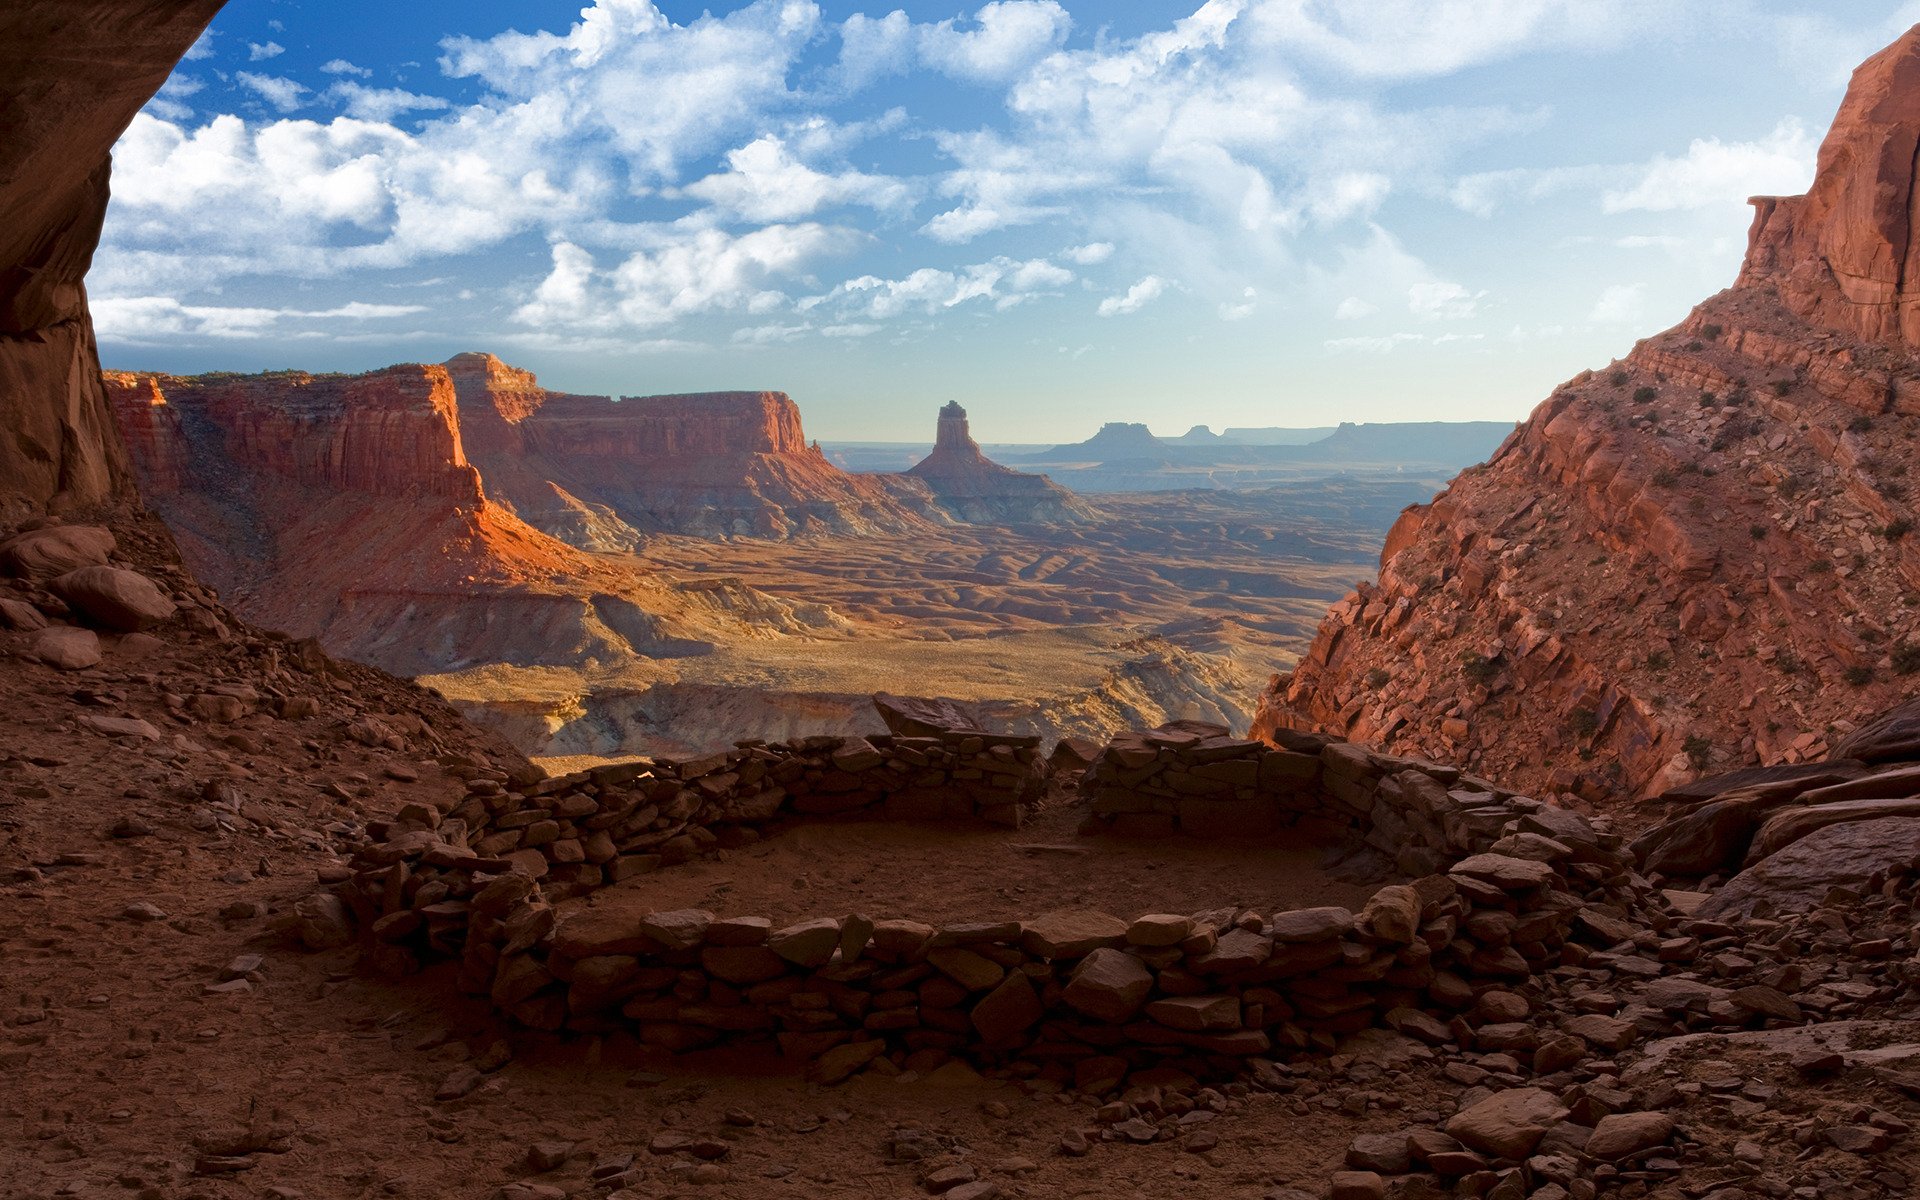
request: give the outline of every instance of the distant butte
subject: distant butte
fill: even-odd
[[[966,410],[956,402],[949,402],[940,410],[935,447],[929,455],[905,474],[926,484],[941,505],[961,520],[976,523],[1060,523],[1085,519],[1092,511],[1072,493],[1044,476],[1018,472],[987,459],[971,435]]]

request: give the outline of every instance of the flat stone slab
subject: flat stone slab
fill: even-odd
[[[1885,817],[1828,826],[1817,830],[1741,872],[1699,907],[1696,916],[1710,920],[1746,919],[1765,900],[1778,911],[1807,912],[1821,902],[1833,886],[1861,886],[1873,873],[1920,860],[1920,817]]]

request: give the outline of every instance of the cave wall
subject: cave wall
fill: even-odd
[[[83,281],[97,243],[109,196],[110,151],[116,140],[218,11],[224,0],[16,0],[0,8],[0,521],[10,522],[44,511],[81,507],[132,494],[131,475],[100,378],[98,355]]]

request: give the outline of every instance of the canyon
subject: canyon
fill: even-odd
[[[1107,499],[1063,525],[1084,551],[942,523],[931,486],[840,489],[773,393],[719,393],[727,440],[709,442],[681,396],[631,413],[498,389],[500,424],[531,426],[534,399],[588,459],[667,439],[808,492],[809,522],[865,520],[882,493],[933,524],[975,575],[896,560],[918,528],[848,537],[852,563],[808,557],[813,536],[752,538],[755,489],[673,490],[651,508],[598,463],[553,503],[528,480],[523,514],[489,498],[485,465],[513,431],[466,434],[454,367],[412,365],[355,377],[99,377],[83,289],[113,137],[210,20],[218,4],[30,0],[0,14],[0,111],[0,363],[0,567],[0,947],[14,999],[0,1042],[5,1184],[23,1195],[601,1197],[929,1194],[964,1200],[1182,1190],[1243,1200],[1895,1199],[1920,1179],[1920,955],[1911,896],[1920,872],[1920,703],[1895,704],[1910,628],[1903,464],[1914,411],[1906,267],[1920,96],[1920,26],[1858,71],[1807,197],[1762,201],[1741,281],[1620,363],[1562,387],[1491,459],[1394,522],[1379,579],[1338,601],[1298,668],[1266,693],[1259,740],[1188,718],[1046,753],[1037,735],[979,729],[961,706],[878,699],[877,729],[736,740],[726,749],[549,772],[429,690],[248,618],[276,605],[377,653],[454,661],[543,605],[572,614],[538,633],[691,656],[758,627],[745,605],[805,624],[799,597],[829,586],[849,625],[943,613],[956,627],[1027,638],[1076,613],[1142,611],[1172,632],[1282,640],[1331,597],[1290,594],[1267,563],[1306,560],[1336,594],[1405,497],[1384,483]],[[1655,794],[1686,815],[1654,827],[1621,796]],[[646,529],[687,518],[709,494],[728,528]],[[391,569],[404,590],[360,598],[358,579]],[[234,570],[233,606],[195,573]]]
[[[1467,761],[1533,789],[1602,799],[1656,797],[1696,775],[1752,763],[1815,761],[1865,718],[1911,690],[1920,662],[1920,542],[1913,539],[1912,447],[1920,428],[1920,372],[1912,361],[1913,303],[1906,281],[1915,180],[1911,150],[1920,134],[1920,46],[1908,35],[1861,67],[1821,148],[1816,182],[1805,197],[1757,197],[1745,263],[1735,284],[1606,368],[1583,373],[1557,389],[1483,466],[1467,470],[1430,503],[1410,507],[1386,540],[1378,578],[1336,604],[1296,669],[1279,675],[1264,695],[1256,728],[1324,728],[1408,753]]]
[[[291,372],[183,377],[109,370],[104,382],[147,502],[170,523],[190,565],[253,621],[319,640],[332,651],[424,680],[543,759],[714,751],[743,736],[786,737],[830,733],[865,719],[865,698],[879,689],[968,701],[995,730],[1091,738],[1184,716],[1245,727],[1258,679],[1291,659],[1323,605],[1351,582],[1399,504],[1424,494],[1418,484],[1380,482],[1098,504],[984,457],[958,404],[939,413],[935,448],[907,472],[858,474],[837,469],[805,437],[797,404],[773,391],[614,399],[556,393],[490,354],[461,354],[443,364],[407,364],[352,377]]]

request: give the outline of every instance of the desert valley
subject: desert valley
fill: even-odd
[[[88,290],[119,138],[197,47],[221,2],[27,1],[0,17],[0,405],[0,953],[10,1000],[0,1032],[0,1197],[258,1198],[1145,1197],[1184,1191],[1239,1200],[1892,1200],[1920,1190],[1920,556],[1909,467],[1920,426],[1919,25],[1854,71],[1805,195],[1759,196],[1739,276],[1676,324],[1558,386],[1523,420],[1194,426],[1176,438],[1122,419],[1061,445],[1001,441],[959,400],[924,405],[925,442],[813,440],[795,396],[763,389],[621,396],[559,392],[485,348],[367,371],[171,372],[101,361]],[[1130,315],[1166,286],[1140,284],[1098,311]]]

